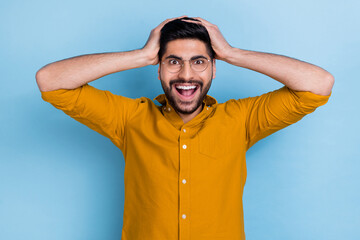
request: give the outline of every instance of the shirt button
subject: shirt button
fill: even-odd
[[[207,107],[207,110],[209,110],[209,107]]]
[[[168,110],[169,111],[172,109],[169,107]]]
[[[182,149],[186,149],[187,147],[188,146],[184,144],[182,147],[184,148]]]
[[[183,219],[186,219],[186,215],[184,213],[182,216]]]
[[[183,132],[186,132],[186,129],[183,129]]]
[[[183,179],[182,182],[184,185],[186,183],[186,179]]]

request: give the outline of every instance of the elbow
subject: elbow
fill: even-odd
[[[318,80],[314,82],[311,92],[312,92],[319,95],[328,96],[330,95],[335,81],[335,79],[333,75],[329,73],[326,73],[324,77],[318,78]]]
[[[49,91],[49,81],[50,77],[48,72],[44,67],[42,68],[36,72],[36,77],[35,75],[37,85],[38,85],[39,90],[43,92],[44,91]]]
[[[323,81],[324,83],[323,88],[326,94],[326,95],[330,95],[331,92],[334,84],[335,83],[335,79],[333,75],[329,73],[328,73]]]
[[[42,68],[36,72],[36,77],[35,75],[36,81],[36,82],[40,90],[41,91],[42,91],[44,83],[45,75],[44,69]]]
[[[335,82],[335,79],[333,75],[329,73],[328,80],[331,87],[332,88]]]

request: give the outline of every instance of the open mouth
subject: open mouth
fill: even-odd
[[[196,84],[174,84],[175,89],[178,94],[182,99],[187,100],[193,98],[196,93],[200,87],[200,85],[195,83]]]

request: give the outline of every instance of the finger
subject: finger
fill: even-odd
[[[186,19],[185,21],[185,19],[181,20],[187,22],[201,25],[204,27],[209,31],[210,31],[211,24],[208,24],[201,21],[200,18],[195,18],[199,21],[190,20]]]
[[[182,21],[187,22],[198,24],[202,24],[202,22],[193,20],[183,19],[182,20]]]
[[[207,25],[202,22],[199,20],[198,21],[186,19],[182,19],[182,21],[196,24],[201,25],[206,28],[207,28]]]
[[[185,21],[187,22],[201,25],[206,28],[209,33],[211,31],[211,27],[215,26],[214,25],[205,23],[200,21],[199,19],[199,21],[189,20],[183,20],[181,21]]]
[[[165,23],[178,19],[182,18],[187,17],[187,15],[183,15],[183,16],[176,17],[168,19],[164,21]]]
[[[183,15],[183,16],[171,18],[164,21],[166,23],[167,23],[174,20],[182,18],[187,17],[187,15]]]
[[[193,17],[193,19],[196,19],[203,23],[205,25],[209,26],[213,25],[213,24],[206,20],[199,17]]]
[[[170,22],[174,20],[182,18],[187,17],[187,15],[183,15],[183,16],[176,17],[168,19],[167,19],[157,26],[158,29],[160,29],[166,24],[169,22]]]

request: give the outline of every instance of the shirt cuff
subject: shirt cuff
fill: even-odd
[[[313,93],[309,91],[301,91],[293,90],[287,87],[286,87],[292,95],[293,94],[298,100],[298,101],[310,107],[318,107],[323,105],[327,103],[332,93],[331,91],[329,95],[321,95]]]

